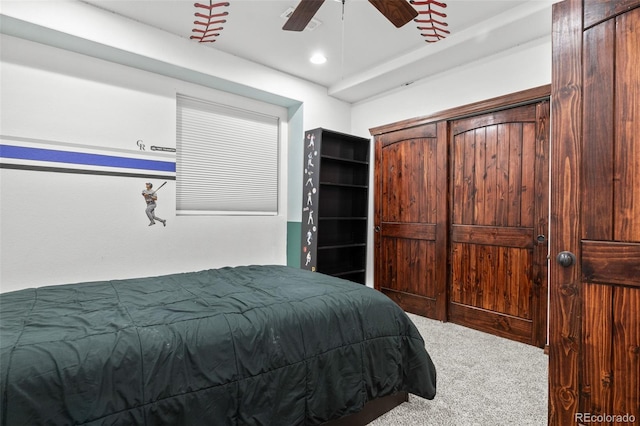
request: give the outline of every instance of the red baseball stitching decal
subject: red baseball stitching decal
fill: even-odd
[[[204,21],[197,20],[193,23],[195,27],[191,31],[198,34],[190,36],[190,39],[196,40],[201,43],[207,42],[208,43],[215,42],[220,33],[225,27],[214,25],[226,23],[226,19],[215,19],[229,15],[227,11],[218,13],[214,13],[214,8],[229,7],[229,2],[212,3],[212,0],[209,0],[209,4],[194,3],[194,6],[197,10],[202,9],[204,10],[194,13],[194,17],[203,19]]]
[[[433,8],[443,9],[447,7],[446,3],[439,2],[435,0],[410,0],[410,3],[415,6],[426,6],[426,10],[420,10],[416,7],[419,14],[419,17],[413,20],[417,23],[426,25],[416,27],[421,31],[427,31],[421,33],[427,43],[434,43],[446,37],[451,32],[443,28],[448,26],[448,23],[440,20],[434,19],[434,16],[438,18],[447,18],[446,14]],[[420,19],[423,15],[427,15],[428,19]]]

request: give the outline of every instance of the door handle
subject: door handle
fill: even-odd
[[[576,263],[576,257],[572,252],[566,251],[562,251],[557,255],[556,259],[557,263],[566,268],[567,267],[571,266]]]
[[[374,231],[376,232],[380,232],[381,228],[380,226],[375,226]]]

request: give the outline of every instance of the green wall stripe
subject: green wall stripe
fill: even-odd
[[[300,267],[301,231],[301,222],[287,222],[287,265],[298,268]]]

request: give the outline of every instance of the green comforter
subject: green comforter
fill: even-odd
[[[75,424],[108,425],[285,425],[316,424],[357,411],[369,400],[403,390],[432,400],[435,394],[435,368],[413,323],[397,305],[376,290],[325,275],[282,266],[246,266],[147,278],[62,285],[0,294],[2,425]]]

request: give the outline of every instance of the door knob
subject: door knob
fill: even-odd
[[[559,264],[564,267],[568,267],[572,265],[576,262],[576,257],[572,252],[566,251],[562,251],[557,255],[556,259],[558,263]]]
[[[375,226],[374,230],[376,231],[374,232],[380,232],[381,228],[380,226]]]

